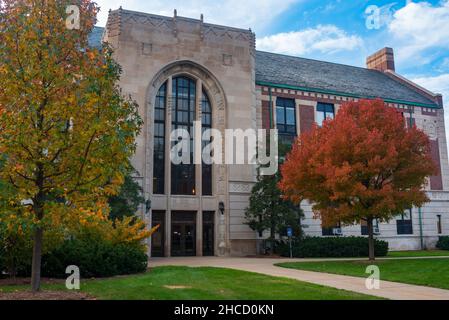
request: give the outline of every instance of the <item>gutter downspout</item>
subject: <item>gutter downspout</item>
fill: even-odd
[[[273,129],[273,113],[272,96],[272,89],[273,88],[269,87],[269,115],[270,125],[270,129]]]
[[[426,249],[424,247],[423,230],[423,224],[422,217],[423,219],[422,208],[420,207],[418,208],[419,218],[420,236],[421,250],[422,250]]]

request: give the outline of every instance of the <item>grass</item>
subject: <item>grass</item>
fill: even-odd
[[[423,257],[442,256],[449,256],[449,251],[445,250],[421,250],[419,251],[393,251],[389,252],[387,257]]]
[[[445,289],[449,289],[449,258],[442,258],[440,259],[435,259],[385,260],[377,260],[376,262],[360,261],[344,261],[285,263],[277,264],[277,266],[296,269],[336,274],[364,277],[369,276],[365,272],[367,266],[373,264],[379,266],[381,280],[385,280],[410,284],[420,285]]]
[[[285,278],[273,277],[242,271],[219,268],[161,267],[157,267],[144,274],[99,280],[88,280],[81,283],[81,290],[99,299],[118,300],[355,300],[378,299],[375,297]],[[62,285],[55,284],[44,286],[44,290],[64,290]],[[9,287],[0,288],[4,293],[19,289],[25,291],[28,287]]]

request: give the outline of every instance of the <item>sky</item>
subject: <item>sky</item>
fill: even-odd
[[[205,1],[195,0],[95,0],[101,7],[98,25],[105,26],[109,9],[118,9],[121,5],[123,9],[173,16],[173,11],[177,8],[178,15],[198,19],[203,13],[205,22],[250,29],[256,33],[258,50],[273,52],[364,67],[367,56],[386,46],[394,48],[395,54],[396,72],[434,92],[443,94],[445,103],[447,134],[449,126],[449,0],[411,1],[407,0],[237,0]]]

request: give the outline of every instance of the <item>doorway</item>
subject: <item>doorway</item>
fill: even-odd
[[[196,256],[196,212],[178,211],[172,211],[172,222],[171,231],[172,235],[171,240],[171,256]]]

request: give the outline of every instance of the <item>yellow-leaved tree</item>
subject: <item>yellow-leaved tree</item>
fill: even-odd
[[[139,133],[142,123],[136,104],[128,98],[123,97],[118,86],[121,69],[113,60],[110,48],[106,45],[100,50],[89,48],[88,37],[95,23],[98,6],[89,0],[0,0],[0,149],[1,155],[0,178],[10,192],[1,195],[9,209],[0,211],[0,219],[5,223],[29,228],[33,235],[32,291],[40,290],[40,273],[44,232],[70,222],[70,213],[80,212],[79,218],[88,223],[82,210],[93,210],[106,201],[107,197],[117,192],[129,167],[129,159],[135,151],[135,138]]]

